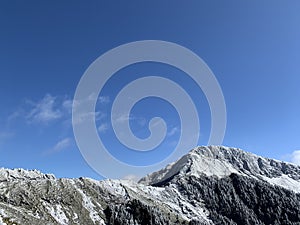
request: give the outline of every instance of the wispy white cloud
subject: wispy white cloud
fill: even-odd
[[[95,117],[95,120],[98,121],[103,119],[106,118],[107,115],[103,112],[102,111],[99,111],[95,112],[89,112],[80,114],[80,116],[74,119],[73,122],[75,124],[77,124],[85,122],[94,118],[92,117]]]
[[[32,106],[33,107],[30,111],[26,116],[27,121],[30,122],[34,122],[47,123],[60,118],[63,116],[63,113],[60,106],[59,106],[57,102],[57,98],[52,96],[48,93],[43,99],[36,103],[28,101]]]
[[[169,137],[174,135],[178,133],[179,132],[179,128],[177,127],[173,127],[167,134]]]
[[[300,150],[298,150],[294,151],[291,155],[291,162],[295,164],[300,165]]]
[[[117,123],[124,123],[131,120],[134,120],[134,117],[133,116],[129,116],[126,114],[122,114],[120,115],[119,115],[115,117],[114,118],[114,122]]]
[[[110,103],[110,97],[108,96],[99,96],[98,100],[100,104],[106,104]]]
[[[63,109],[64,109],[69,113],[71,114],[72,112],[73,100],[69,99],[65,99],[62,103],[62,105]]]
[[[93,111],[77,114],[77,117],[73,119],[72,123],[75,124],[83,123],[92,119],[95,118],[96,121],[98,121],[102,120],[107,117],[107,115],[103,110],[99,110],[97,111]],[[73,102],[70,104],[69,102],[65,102],[65,105],[68,106],[75,107],[75,111],[77,108],[78,107],[83,107],[86,105],[84,104],[89,104],[93,101],[97,100],[102,104],[106,104],[110,102],[110,100],[109,96],[101,96],[97,98],[96,94],[95,93],[91,93],[87,98]]]
[[[29,124],[35,123],[42,124],[48,124],[53,121],[62,120],[62,124],[70,125],[72,122],[72,117],[71,119],[73,105],[75,105],[73,99],[66,97],[58,96],[54,96],[50,94],[46,94],[43,98],[38,101],[26,100],[25,104],[9,116],[8,123],[14,121],[19,118],[25,119]],[[83,114],[73,122],[80,123],[95,117],[97,122],[98,121],[106,117],[105,113],[101,111],[94,112],[90,112]],[[109,97],[102,96],[104,97],[100,97],[102,102],[106,102],[109,101]],[[85,101],[90,101],[94,96],[89,96]]]
[[[70,127],[74,124],[83,123],[92,119],[95,118],[96,122],[101,121],[101,123],[98,128],[99,132],[103,133],[107,131],[109,127],[105,120],[107,118],[107,114],[103,108],[101,110],[88,112],[81,114],[73,120],[72,117],[72,112],[73,106],[77,106],[80,102],[76,102],[72,99],[67,96],[60,96],[47,94],[43,97],[38,100],[34,101],[30,99],[26,99],[24,103],[14,112],[6,119],[6,122],[13,125],[20,119],[21,123],[25,121],[28,125],[36,124],[34,125],[45,125],[49,126],[55,122],[60,122],[63,129],[62,132],[69,132]],[[110,102],[110,98],[107,96],[102,96],[98,97],[94,94],[92,94],[80,103],[88,103],[91,101],[97,100],[102,104],[106,104]],[[57,151],[57,150],[61,144],[66,144],[67,139],[59,145],[52,148],[52,151]],[[4,134],[0,134],[0,140],[4,139]]]
[[[53,147],[46,151],[47,154],[55,153],[60,152],[66,149],[72,145],[72,139],[70,138],[65,138],[61,140],[56,143]]]
[[[7,123],[11,123],[13,121],[17,118],[21,117],[24,113],[24,110],[18,109],[20,110],[15,111],[9,115],[7,119]]]
[[[106,123],[101,123],[99,127],[98,125],[98,131],[101,133],[105,133],[109,128],[108,124]]]
[[[96,93],[91,93],[91,94],[87,96],[88,97],[82,99],[77,102],[78,104],[82,104],[88,102],[93,102],[97,100],[97,102],[101,104],[105,104],[110,103],[110,97],[108,96],[100,96],[98,97]]]
[[[115,115],[114,114],[113,119],[114,123],[118,124],[118,123],[120,124],[125,123],[130,121],[134,121],[135,122],[140,126],[142,127],[146,125],[147,123],[147,122],[146,118],[142,117],[140,117],[133,115],[132,114],[128,116],[128,114],[124,113],[123,114]]]

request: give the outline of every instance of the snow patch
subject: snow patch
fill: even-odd
[[[3,209],[0,209],[0,225],[8,225],[3,221],[3,217],[6,217],[6,214],[5,214]]]
[[[202,174],[204,174],[208,176],[216,176],[220,178],[228,176],[233,173],[240,174],[239,171],[234,168],[231,164],[226,162],[227,161],[220,161],[220,160],[209,157],[203,156],[193,153],[191,153],[190,156],[192,160],[192,164],[190,168],[191,171],[188,174],[198,177]]]
[[[77,220],[79,218],[77,214],[77,213],[74,212],[74,215],[73,220]]]
[[[58,204],[54,206],[54,207],[49,204],[45,202],[42,203],[47,210],[50,214],[59,224],[64,225],[68,225],[69,220],[68,219],[63,210],[62,211],[62,206]]]
[[[181,176],[189,176],[201,177],[202,175],[209,176],[215,176],[219,178],[223,178],[228,176],[233,173],[243,176],[259,179],[263,179],[272,184],[275,184],[281,186],[299,193],[300,191],[300,167],[292,164],[272,159],[264,158],[249,152],[246,152],[240,149],[221,146],[203,146],[195,148],[176,162],[168,165],[167,167],[159,171],[146,176],[139,181],[140,183],[148,185],[160,183],[176,175]]]
[[[109,181],[104,181],[101,183],[105,184],[105,188],[109,189],[108,186],[110,186],[111,194],[116,194],[124,198],[124,200],[128,198],[138,198],[142,202],[147,205],[152,204],[156,207],[160,207],[164,208],[167,207],[171,209],[176,211],[181,217],[189,221],[194,218],[200,219],[209,223],[211,222],[208,218],[207,210],[205,209],[204,205],[198,205],[200,204],[194,206],[190,203],[177,191],[175,186],[173,187],[168,186],[166,187],[160,187],[146,186],[142,184],[133,181],[123,180],[111,180]]]
[[[283,175],[279,177],[271,178],[263,176],[261,177],[265,180],[270,183],[274,185],[277,185],[289,190],[293,191],[297,193],[300,193],[300,182],[295,180],[291,178],[287,175],[283,174]]]
[[[4,216],[5,218],[6,215],[3,209],[0,209],[0,216]]]
[[[3,221],[1,215],[0,217],[0,225],[8,225],[4,222]]]
[[[55,179],[55,176],[52,174],[44,174],[37,170],[33,170],[17,169],[8,169],[0,168],[0,181],[8,181],[16,179],[23,180],[27,179],[31,180],[42,179]]]
[[[101,181],[100,185],[106,189],[111,193],[117,196],[123,196],[123,197],[127,195],[126,191],[124,187],[124,183],[125,185],[127,184],[132,182],[133,181],[129,181],[123,180],[124,181],[118,180],[112,180],[108,179],[108,180]]]
[[[92,201],[90,197],[89,197],[80,189],[75,185],[74,186],[78,192],[79,192],[82,197],[83,205],[88,211],[91,219],[95,224],[98,222],[98,224],[103,225],[105,225],[105,223],[103,219],[99,216],[97,211],[93,208],[95,208],[95,206]]]

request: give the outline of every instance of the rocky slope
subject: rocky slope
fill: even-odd
[[[194,224],[242,224],[300,224],[300,166],[261,157],[237,149],[218,146],[196,148],[176,162],[159,171],[149,175],[137,183],[129,181],[112,180],[98,181],[86,178],[72,179],[57,179],[52,175],[46,175],[36,171],[0,169],[0,224],[18,224],[22,225],[49,224],[82,224],[86,225],[101,224]]]

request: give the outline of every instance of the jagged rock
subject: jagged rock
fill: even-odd
[[[0,169],[0,224],[32,225],[49,224],[82,224],[86,225],[101,224],[143,225],[178,224],[194,225],[233,224],[244,225],[249,224],[281,224],[300,225],[300,167],[295,165],[271,159],[267,159],[238,149],[219,146],[209,146],[196,148],[176,162],[159,171],[142,178],[138,183],[130,181],[112,180],[97,181],[88,178],[70,179],[57,179],[52,175],[47,175],[36,171]]]

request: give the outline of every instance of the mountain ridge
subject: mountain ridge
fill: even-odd
[[[236,148],[221,146],[200,146],[195,148],[176,162],[170,164],[161,170],[148,175],[138,182],[150,185],[168,178],[175,174],[180,172],[185,175],[190,174],[197,176],[202,173],[208,176],[216,176],[220,177],[228,176],[232,173],[236,173],[242,175],[254,177],[265,180],[297,192],[300,192],[299,184],[300,186],[300,166],[290,163],[264,157]],[[289,186],[283,184],[288,181]],[[281,181],[277,179],[281,177]]]
[[[43,174],[37,170],[30,171],[19,169],[0,169],[0,224],[11,225],[60,224],[122,224],[126,225],[163,224],[202,224],[206,225],[221,224],[250,224],[283,224],[300,225],[300,167],[292,164],[262,157],[239,149],[220,146],[201,146],[194,149],[180,159],[161,170],[148,175],[138,182],[110,179],[99,181],[88,178],[69,179],[65,178],[56,179],[53,174]]]

